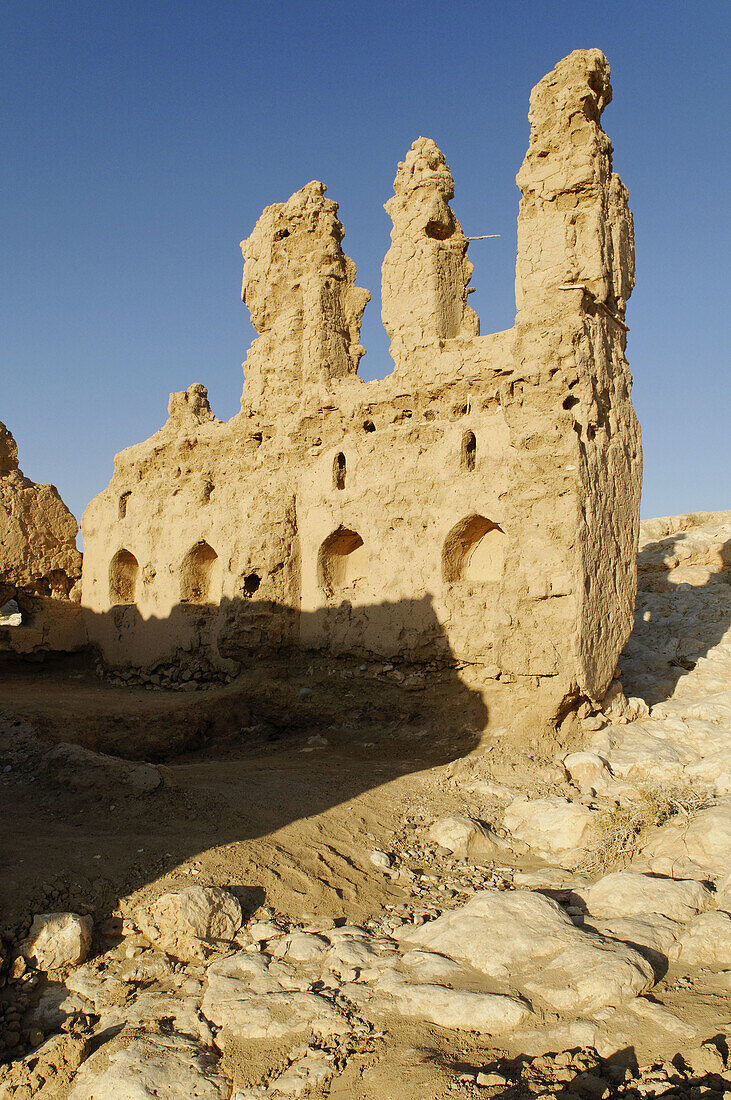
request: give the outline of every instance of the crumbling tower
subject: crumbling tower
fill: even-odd
[[[581,581],[576,640],[580,682],[588,695],[601,694],[613,672],[616,659],[632,628],[642,469],[640,429],[630,398],[631,377],[625,355],[627,329],[624,311],[635,282],[633,222],[626,189],[612,169],[612,145],[601,126],[601,113],[612,98],[609,64],[599,49],[574,51],[539,82],[530,96],[531,142],[516,180],[522,192],[518,218],[515,368],[525,376],[525,388],[540,386],[546,397],[556,396],[541,415],[539,404],[529,408],[529,418],[513,415],[516,445],[532,449],[537,463],[565,452],[574,487],[556,497],[556,484],[548,486],[547,510],[562,515],[580,556]]]
[[[355,286],[356,266],[340,247],[345,232],[337,216],[338,204],[324,197],[325,185],[313,180],[285,202],[266,207],[249,238],[241,243],[245,262],[241,294],[259,336],[250,348],[244,368],[246,379],[245,403],[252,405],[271,398],[289,402],[311,384],[335,380],[357,372],[358,363],[365,350],[360,343],[360,322],[371,293]]]
[[[431,139],[421,137],[415,141],[398,169],[394,184],[394,195],[384,206],[392,220],[391,245],[382,265],[382,320],[391,341],[391,354],[397,369],[407,365],[411,369],[423,367],[444,340],[479,335],[479,318],[467,304],[468,286],[474,269],[467,257],[467,240],[449,204],[454,195],[454,183],[443,153]]]

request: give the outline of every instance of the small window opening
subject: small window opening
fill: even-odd
[[[255,573],[251,573],[244,578],[244,595],[247,597],[251,597],[259,588],[261,583],[261,579],[259,575]]]
[[[468,431],[463,436],[462,441],[461,464],[464,469],[471,471],[475,469],[476,457],[476,438],[474,432]]]
[[[119,496],[118,511],[118,518],[122,519],[126,517],[127,509],[127,503],[129,498],[132,494],[131,491],[125,491]]]
[[[364,421],[363,426],[364,431],[370,433],[376,431],[375,425],[372,420],[368,419]]]
[[[341,451],[335,457],[333,465],[333,488],[340,490],[345,490],[346,472],[346,460],[344,455]]]

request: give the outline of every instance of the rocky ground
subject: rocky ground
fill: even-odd
[[[498,736],[479,747],[480,708],[449,672],[364,665],[298,668],[282,683],[279,706],[257,669],[230,684],[183,693],[101,682],[92,669],[74,663],[1,672],[0,779],[4,809],[0,931],[4,940],[0,999],[1,1097],[71,1100],[137,1100],[150,1096],[259,1100],[288,1096],[350,1098],[708,1096],[731,1095],[729,982],[731,978],[731,572],[731,512],[653,521],[643,525],[636,627],[601,711],[583,714],[583,742],[552,753],[508,750]],[[122,743],[134,745],[134,761],[114,754]],[[179,751],[163,753],[166,724]],[[197,723],[193,744],[179,732]]]

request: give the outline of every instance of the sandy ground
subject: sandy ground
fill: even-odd
[[[6,962],[0,1000],[0,1040],[8,1064],[0,1096],[66,1097],[95,1033],[93,1014],[62,1027],[42,1026],[33,1011],[48,981],[37,974],[11,979],[7,968],[36,913],[64,911],[91,915],[96,923],[91,962],[108,959],[109,974],[124,963],[119,925],[141,901],[192,885],[224,886],[240,900],[245,920],[274,919],[285,930],[358,923],[371,935],[389,935],[421,913],[426,921],[459,906],[484,887],[512,889],[516,873],[562,867],[524,843],[513,842],[503,827],[504,806],[515,796],[566,798],[580,805],[602,807],[570,784],[559,753],[508,752],[483,738],[484,702],[453,673],[391,677],[375,664],[302,662],[247,673],[230,685],[186,695],[109,685],[81,658],[0,668],[0,779],[3,809],[0,926]],[[337,1070],[318,1084],[315,1075],[294,1095],[405,1100],[445,1096],[609,1095],[628,1087],[616,1065],[666,1063],[686,1047],[728,1032],[728,973],[702,967],[690,974],[670,966],[652,989],[652,1003],[669,1010],[680,1024],[672,1031],[638,1015],[620,1033],[631,1045],[611,1051],[611,1028],[603,1036],[604,1048],[572,1063],[528,1057],[520,1041],[445,1027],[384,1009],[375,1025],[329,1051]],[[622,674],[626,692],[655,706],[675,701],[680,709],[729,690],[730,577],[696,551],[672,570],[648,568],[638,602],[638,627],[625,653]],[[245,1096],[284,1095],[265,1088],[292,1058],[292,1044],[231,1038],[221,1043],[223,1077]],[[429,839],[432,822],[458,813],[491,825],[507,841],[498,859],[461,858]],[[646,714],[615,726],[602,717],[584,739],[640,735],[651,720]],[[718,1078],[697,1072],[693,1092],[674,1095],[724,1095]],[[497,1069],[508,1076],[505,1086],[479,1085],[476,1074]],[[127,1001],[156,986],[148,977],[127,985]],[[653,1090],[651,1081],[635,1095],[672,1095],[667,1075]],[[705,542],[717,548],[729,527],[717,524]],[[549,1050],[588,1048],[592,1043],[556,1040]],[[652,735],[670,738],[670,727],[657,716]],[[47,1051],[34,1065],[53,1069],[33,1079],[33,1051]],[[371,861],[374,851],[388,853],[389,872]],[[712,528],[708,525],[675,537],[674,546]],[[583,1074],[605,1083],[600,1086],[571,1084]],[[728,740],[728,727],[707,716],[705,720]],[[657,538],[646,553],[646,565],[657,558]],[[709,805],[725,792],[709,786]],[[547,1031],[561,1021],[543,1018]]]

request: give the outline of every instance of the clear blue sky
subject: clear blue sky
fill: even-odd
[[[731,4],[710,2],[523,0],[340,0],[198,0],[21,1],[3,4],[2,275],[2,418],[17,437],[23,470],[35,480],[54,482],[76,515],[109,480],[114,452],[149,436],[165,421],[168,393],[203,381],[217,415],[227,419],[239,409],[243,360],[254,331],[239,297],[242,262],[239,247],[265,205],[285,199],[311,178],[323,179],[346,227],[345,248],[358,264],[358,281],[374,294],[363,324],[364,378],[382,377],[392,368],[380,319],[380,269],[391,225],[381,206],[390,195],[397,162],[417,135],[432,136],[444,150],[456,181],[455,210],[467,234],[501,233],[500,239],[471,245],[475,307],[485,333],[512,326],[517,193],[514,178],[527,146],[529,89],[563,56],[578,47],[600,47],[610,59],[615,98],[603,117],[635,216],[638,284],[628,309],[630,361],[645,450],[644,516],[730,507],[728,336],[729,41]]]

